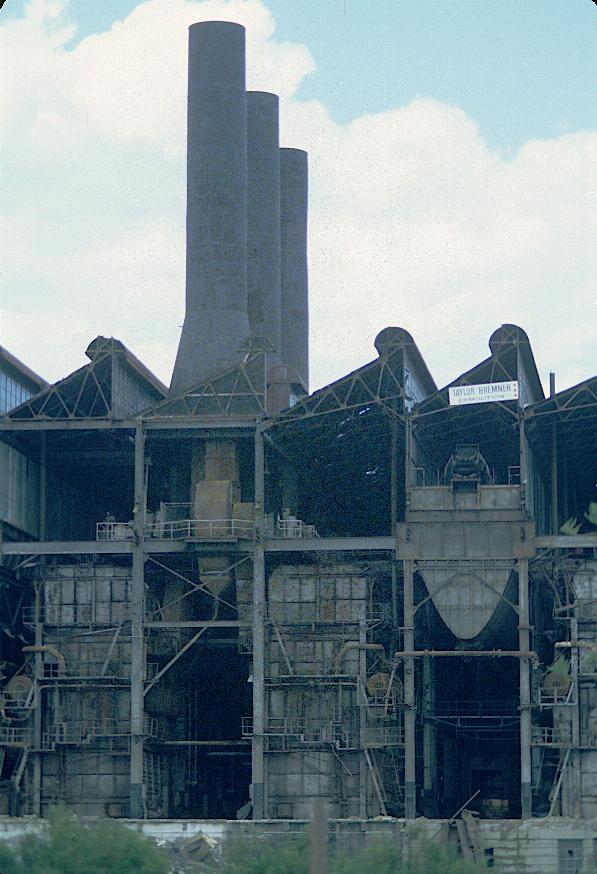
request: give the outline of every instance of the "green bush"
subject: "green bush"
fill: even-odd
[[[83,825],[64,808],[58,807],[51,810],[48,815],[48,831],[41,835],[29,835],[22,838],[16,850],[0,843],[0,871],[4,874],[117,874],[168,874],[169,866],[164,856],[160,853],[151,840],[113,821],[101,820],[95,825]]]
[[[389,843],[379,843],[350,858],[338,855],[332,858],[328,867],[329,874],[479,874],[484,868],[461,858],[453,848],[435,843],[429,843],[411,853],[411,858],[403,861],[401,848]],[[235,847],[228,853],[226,862],[221,870],[221,874],[309,874],[309,855],[307,839],[302,835],[294,839],[282,838],[274,844],[249,842]]]
[[[222,869],[222,874],[309,874],[309,854],[307,838],[303,833],[293,837],[284,837],[277,840],[273,843],[251,840],[242,844],[235,844],[226,851],[226,861]]]
[[[485,867],[463,859],[458,855],[455,849],[435,843],[429,843],[411,853],[409,859],[403,861],[401,848],[387,842],[364,850],[356,856],[349,858],[338,858],[332,863],[330,874],[479,874]]]

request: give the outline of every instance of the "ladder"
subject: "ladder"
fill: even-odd
[[[556,805],[559,797],[564,775],[570,758],[571,749],[569,747],[566,751],[564,758],[558,765],[552,789],[550,793],[551,802],[548,816],[553,816],[554,814]]]

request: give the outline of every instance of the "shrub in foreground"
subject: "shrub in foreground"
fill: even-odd
[[[453,848],[432,842],[412,851],[408,860],[402,860],[402,849],[390,843],[380,843],[372,846],[353,857],[333,856],[328,867],[329,874],[480,874],[485,868],[461,858]],[[285,838],[272,843],[251,842],[236,846],[228,853],[226,862],[221,869],[221,874],[309,874],[309,855],[307,839],[301,835],[293,839]]]
[[[102,820],[92,825],[83,825],[64,808],[58,807],[49,811],[47,832],[41,835],[29,835],[23,837],[15,850],[5,844],[0,844],[0,873],[5,874],[116,874],[168,874],[169,866],[165,858],[155,846],[151,840],[111,820]]]

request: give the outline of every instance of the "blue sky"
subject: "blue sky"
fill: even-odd
[[[485,356],[488,335],[502,321],[518,321],[531,335],[542,377],[555,367],[561,387],[593,374],[596,366],[597,276],[597,6],[587,0],[197,0],[6,0],[0,19],[6,96],[3,195],[8,256],[2,293],[3,326],[0,341],[51,380],[80,364],[83,348],[99,331],[119,336],[163,378],[168,380],[181,321],[184,278],[184,44],[189,21],[223,14],[243,20],[248,30],[248,82],[280,93],[283,143],[309,149],[311,180],[310,248],[313,385],[321,384],[372,358],[374,333],[386,324],[401,324],[413,333],[440,384]],[[31,320],[36,320],[45,342],[30,347]],[[148,317],[143,325],[134,316],[142,300]],[[57,334],[54,313],[64,314]]]
[[[306,44],[315,58],[318,70],[302,84],[296,96],[300,99],[318,98],[328,106],[334,119],[344,123],[367,112],[380,112],[423,94],[459,106],[478,122],[482,135],[493,145],[510,153],[531,137],[547,138],[571,130],[594,129],[597,122],[597,9],[591,0],[269,0],[267,6],[275,15],[278,38]],[[71,0],[70,7],[78,28],[70,46],[92,33],[101,33],[140,4],[138,0]],[[21,16],[27,0],[7,0],[2,15]]]

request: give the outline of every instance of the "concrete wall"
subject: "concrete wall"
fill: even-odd
[[[0,521],[6,522],[17,529],[33,536],[38,536],[38,505],[39,483],[39,466],[24,455],[5,443],[0,442]]]

